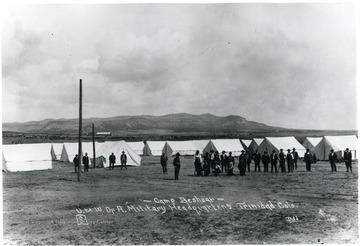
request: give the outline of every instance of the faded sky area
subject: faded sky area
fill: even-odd
[[[140,4],[84,5],[15,5],[5,11],[2,34],[2,98],[3,122],[41,120],[47,118],[78,118],[78,80],[83,78],[83,117],[105,117],[121,115],[160,115],[182,112],[196,114],[209,113],[221,116],[233,114],[270,125],[292,128],[331,129],[357,129],[356,57],[355,8],[353,4],[322,3],[318,4]]]

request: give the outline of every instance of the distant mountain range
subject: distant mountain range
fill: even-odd
[[[249,121],[240,116],[232,115],[221,117],[210,114],[195,115],[183,113],[171,114],[160,116],[140,115],[142,116],[120,116],[105,118],[95,118],[83,119],[83,132],[87,133],[92,131],[92,123],[94,123],[96,132],[109,132],[113,133],[126,132],[141,132],[145,131],[150,132],[153,130],[157,131],[162,130],[176,132],[229,132],[249,130],[280,130],[285,128],[274,127],[253,121]],[[33,121],[21,123],[3,123],[3,131],[7,131],[27,133],[62,134],[76,134],[78,131],[78,119],[46,119],[41,121]]]

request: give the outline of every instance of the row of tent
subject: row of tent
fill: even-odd
[[[199,150],[201,154],[214,150],[220,153],[223,151],[232,152],[233,156],[239,156],[242,150],[248,150],[251,154],[257,150],[262,154],[265,150],[269,153],[274,150],[278,154],[281,149],[285,150],[295,148],[301,158],[303,157],[307,148],[320,160],[327,160],[331,149],[332,149],[342,158],[343,152],[347,147],[351,150],[353,158],[357,160],[358,140],[355,135],[341,136],[307,137],[302,146],[293,136],[289,137],[275,137],[255,138],[251,140],[240,139],[222,139],[200,140],[178,141],[160,141],[132,142],[118,141],[96,142],[95,145],[96,159],[92,160],[93,146],[92,142],[82,142],[82,154],[88,153],[90,159],[98,167],[108,167],[108,157],[112,153],[114,153],[118,161],[123,150],[128,158],[128,165],[135,166],[140,166],[141,162],[141,155],[148,156],[161,156],[163,152],[170,157],[178,153],[184,156],[190,155],[194,155],[196,150]],[[72,162],[73,159],[78,152],[78,143],[44,143],[40,144],[29,144],[3,145],[3,171],[22,171],[52,169],[52,161]]]

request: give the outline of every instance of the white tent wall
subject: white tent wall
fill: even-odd
[[[52,158],[54,161],[57,160],[59,161],[63,161],[61,157],[62,157],[62,153],[64,146],[64,144],[62,143],[52,143],[51,146],[52,146],[51,148],[51,152]]]
[[[255,150],[258,149],[261,144],[264,140],[263,138],[253,138],[253,139],[249,145],[248,150],[250,154],[256,153],[255,152]]]
[[[202,152],[206,153],[206,152],[210,153],[211,150],[217,151],[221,154],[222,151],[231,152],[232,152],[232,156],[238,156],[241,154],[241,150],[244,150],[241,143],[239,139],[211,139],[204,149],[204,151]]]
[[[172,156],[178,153],[183,156],[189,156],[195,155],[196,150],[197,150],[196,146],[191,142],[193,141],[167,141],[164,146],[163,151],[168,156]]]
[[[41,170],[52,169],[51,143],[44,143],[42,144],[25,144],[7,145],[3,145],[3,170],[12,172],[21,171],[26,171]]]
[[[355,159],[354,160],[358,158],[357,153],[358,148],[359,150],[359,143],[357,137],[354,135],[348,135],[346,136],[324,136],[324,137],[315,147],[311,149],[311,152],[314,153],[319,160],[328,160],[329,153],[332,148],[336,154],[337,152],[338,158],[339,158],[343,157],[343,153],[348,147],[352,154],[352,159]]]
[[[303,145],[305,149],[311,149],[317,145],[322,139],[324,137],[306,137],[306,138],[303,143],[302,145]]]
[[[136,153],[139,155],[143,155],[143,150],[145,145],[144,142],[140,141],[141,142],[127,142],[127,143],[135,152]]]
[[[262,154],[266,151],[270,154],[274,149],[277,154],[279,154],[281,148],[283,151],[286,155],[288,149],[293,150],[294,147],[296,151],[297,151],[300,158],[303,158],[305,153],[306,153],[306,149],[292,136],[288,137],[266,137],[263,142],[262,142],[258,148],[259,153]]]
[[[103,143],[101,147],[97,150],[97,157],[102,157],[103,161],[103,165],[105,168],[110,166],[109,165],[109,157],[113,152],[116,157],[116,161],[115,166],[120,166],[121,164],[120,158],[123,150],[127,156],[127,166],[140,166],[141,164],[141,157],[132,150],[128,144],[124,141],[117,141],[115,142],[107,142]]]
[[[68,157],[68,161],[66,162],[73,162],[74,157],[78,154],[78,142],[66,142],[68,143],[64,143],[66,151]],[[82,156],[84,152],[82,150]]]
[[[148,156],[160,156],[162,155],[162,151],[164,147],[166,142],[164,141],[147,141],[144,147],[143,151],[143,155]]]
[[[250,140],[242,139],[240,140],[242,144],[244,149],[248,149],[249,147],[249,146],[253,140]]]
[[[203,151],[206,146],[209,142],[211,140],[191,140],[192,144],[194,145],[196,150],[199,150],[200,154],[203,154]]]

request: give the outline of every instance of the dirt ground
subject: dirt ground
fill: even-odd
[[[168,174],[163,174],[159,162],[159,157],[143,157],[142,167],[132,167],[122,171],[119,167],[112,171],[105,169],[90,169],[89,173],[82,173],[81,182],[77,182],[77,176],[72,165],[54,161],[52,170],[14,173],[3,173],[3,211],[4,245],[59,245],[76,244],[80,245],[161,244],[324,244],[335,243],[358,244],[358,172],[357,163],[353,163],[353,173],[346,173],[345,163],[338,163],[338,172],[331,172],[330,163],[320,162],[312,165],[312,172],[305,172],[305,164],[300,160],[297,170],[292,173],[274,173],[254,172],[252,163],[251,172],[242,177],[236,168],[236,176],[227,177],[223,173],[219,176],[195,177],[192,157],[181,157],[180,180],[174,181],[174,169],[171,163],[173,158],[169,159]]]

